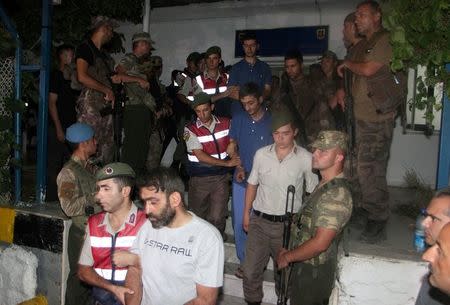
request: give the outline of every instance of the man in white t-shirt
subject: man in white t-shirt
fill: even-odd
[[[130,252],[120,251],[116,252],[113,259],[115,264],[119,266],[129,266],[125,285],[135,293],[126,295],[126,305],[140,304],[145,305],[216,304],[219,288],[223,283],[224,252],[222,237],[215,227],[185,209],[184,198],[184,183],[172,169],[160,167],[154,170],[141,179],[138,184],[140,196],[145,206],[145,211],[148,216],[149,221],[143,225],[132,247]]]

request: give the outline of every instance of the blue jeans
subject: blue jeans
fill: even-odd
[[[115,296],[115,295],[108,291],[98,287],[93,286],[92,290],[92,294],[93,298],[97,303],[97,304],[106,305],[122,305],[122,304]],[[126,283],[123,281],[112,281],[110,280],[108,281],[115,285],[123,286]]]
[[[233,181],[232,186],[232,223],[234,232],[234,236],[237,256],[242,265],[245,255],[245,251],[247,236],[246,232],[243,229],[243,214],[245,202],[245,185],[240,184]]]

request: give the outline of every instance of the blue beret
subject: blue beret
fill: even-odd
[[[75,123],[68,127],[66,131],[66,140],[72,143],[80,143],[86,141],[90,139],[94,136],[94,131],[92,127],[87,124],[83,123]]]

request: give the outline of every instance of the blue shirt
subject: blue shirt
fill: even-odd
[[[263,91],[265,85],[271,85],[272,77],[270,68],[268,64],[258,59],[253,66],[244,59],[242,60],[235,64],[233,66],[230,72],[230,78],[229,76],[228,86],[242,86],[249,82],[255,82]]]
[[[243,111],[233,116],[229,134],[230,138],[237,142],[239,149],[239,154],[243,168],[248,175],[252,168],[254,155],[259,148],[272,144],[273,140],[271,129],[272,118],[270,113],[265,112],[262,118],[258,121],[254,121],[247,112]]]

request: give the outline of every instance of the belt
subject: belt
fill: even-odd
[[[253,213],[254,215],[262,218],[272,222],[283,222],[287,219],[286,215],[272,215],[261,212],[257,210],[253,210]]]

